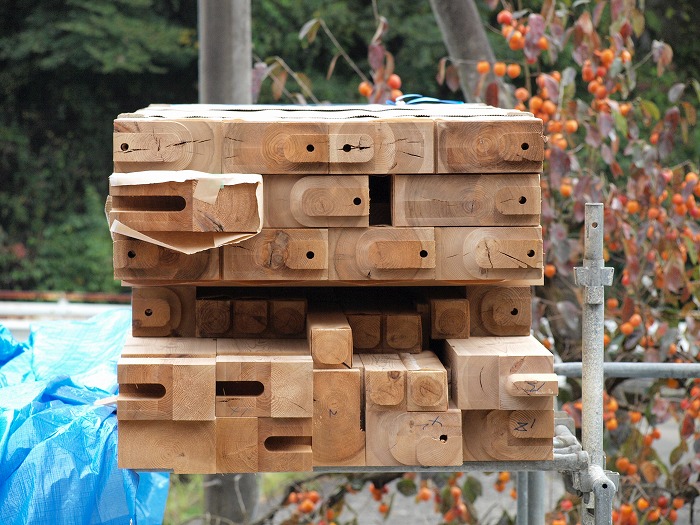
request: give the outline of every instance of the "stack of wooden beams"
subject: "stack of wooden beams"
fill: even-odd
[[[530,334],[531,286],[543,283],[540,178],[544,150],[542,122],[527,113],[466,105],[279,107],[243,106],[152,106],[114,121],[114,167],[106,209],[114,242],[114,276],[133,288],[133,328],[118,365],[119,467],[139,469],[165,469],[183,473],[298,471],[320,466],[446,466],[484,460],[551,460],[557,383],[551,354]]]

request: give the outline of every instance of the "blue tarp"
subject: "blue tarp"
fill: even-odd
[[[95,401],[115,394],[117,390],[116,364],[131,322],[129,309],[116,309],[85,321],[61,321],[40,323],[33,327],[27,343],[18,343],[6,328],[0,324],[0,521],[3,525],[156,524],[162,523],[169,485],[169,475],[160,473],[138,473],[117,468],[117,440],[115,407],[94,405]]]

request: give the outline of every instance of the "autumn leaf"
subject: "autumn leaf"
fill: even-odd
[[[302,27],[299,33],[299,39],[302,40],[305,38],[309,44],[313,42],[315,38],[319,28],[321,27],[321,21],[317,17],[306,22]]]
[[[652,59],[657,65],[657,75],[660,77],[663,73],[666,67],[672,62],[673,56],[673,51],[670,45],[661,41],[655,40],[652,43]]]

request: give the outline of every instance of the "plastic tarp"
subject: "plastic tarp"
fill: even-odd
[[[116,309],[83,321],[53,321],[34,325],[27,343],[18,343],[6,328],[0,324],[0,523],[7,525],[57,525],[128,524],[149,525],[162,523],[169,485],[169,475],[162,473],[138,473],[117,468],[117,422],[114,405],[100,406],[96,402],[117,392],[116,364],[131,323],[130,310]]]

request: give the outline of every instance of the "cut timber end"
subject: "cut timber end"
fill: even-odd
[[[195,333],[195,326],[194,309],[196,289],[191,286],[175,286],[171,287],[137,287],[132,289],[132,335],[137,336],[160,337],[193,337]]]
[[[313,463],[317,466],[365,466],[365,433],[362,427],[362,374],[360,369],[353,368],[340,370],[314,370],[313,387],[314,403],[313,426]]]
[[[364,368],[365,388],[365,397],[367,406],[388,409],[397,409],[404,410],[406,406],[406,368],[398,354],[362,354],[361,359]]]
[[[471,336],[525,336],[530,335],[532,302],[530,287],[476,286],[466,287],[466,294],[470,304],[470,317],[471,323],[470,332]]]
[[[309,342],[311,355],[316,366],[324,367],[343,367],[350,368],[352,364],[353,341],[351,328],[345,315],[339,311],[311,311],[307,318],[307,338]]]
[[[368,407],[366,412],[367,440],[366,458],[368,466],[455,466],[463,463],[461,410],[452,408],[447,411],[409,412],[398,410],[377,410]]]

